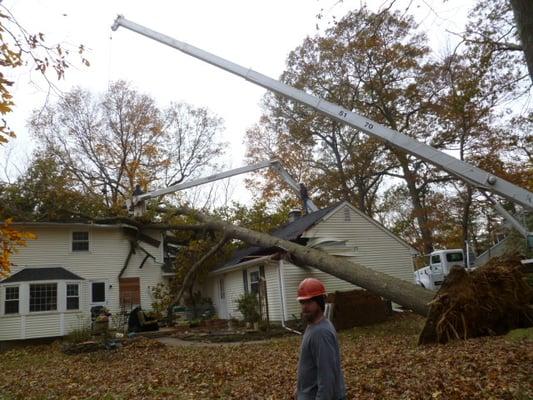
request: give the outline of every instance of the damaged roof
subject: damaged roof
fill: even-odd
[[[341,202],[334,205],[305,215],[289,223],[270,233],[271,235],[285,240],[294,241],[298,239],[304,232],[313,226],[334,209],[338,207]],[[233,258],[225,264],[216,267],[211,271],[215,271],[238,264],[245,259],[252,256],[258,256],[268,254],[273,252],[274,248],[266,248],[255,246],[242,249],[236,251]]]

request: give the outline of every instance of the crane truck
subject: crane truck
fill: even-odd
[[[525,237],[529,247],[533,247],[533,233],[501,205],[494,195],[501,196],[509,201],[522,207],[527,211],[533,210],[533,193],[479,168],[447,154],[424,143],[418,141],[400,132],[389,128],[343,107],[307,93],[248,68],[242,66],[184,42],[175,39],[131,21],[119,15],[112,26],[112,30],[116,31],[120,26],[144,36],[169,46],[197,59],[215,66],[245,79],[268,90],[305,105],[335,120],[388,143],[389,145],[412,155],[431,164],[481,191],[494,207],[519,233]],[[446,276],[449,264],[445,262],[430,264],[429,268],[433,274],[432,282],[433,286]],[[170,188],[154,191],[160,195],[168,192]],[[453,249],[451,253],[441,254],[446,258],[448,254],[458,253]],[[133,198],[134,202],[140,200]]]

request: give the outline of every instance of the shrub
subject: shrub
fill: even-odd
[[[90,327],[86,326],[84,327],[77,328],[69,332],[69,333],[65,338],[66,341],[72,343],[79,343],[87,341],[91,339],[92,337],[92,332]]]
[[[256,293],[245,293],[236,300],[239,312],[243,315],[245,321],[252,323],[260,321],[259,305]]]

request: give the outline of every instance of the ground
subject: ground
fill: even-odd
[[[1,353],[0,399],[234,399],[289,399],[293,390],[300,338],[295,336],[260,343],[213,346],[166,346],[155,340],[142,338],[119,350],[69,356],[62,353],[59,344],[28,347]],[[509,399],[524,400],[533,398],[533,340],[527,332],[504,337],[484,338],[420,347],[415,344],[424,320],[411,315],[396,318],[385,323],[371,327],[351,329],[340,333],[343,367],[348,390],[348,398],[367,399]]]

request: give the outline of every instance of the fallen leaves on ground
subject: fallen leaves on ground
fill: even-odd
[[[176,347],[163,346],[152,339],[140,339],[116,351],[107,351],[69,356],[62,353],[59,345],[36,346],[13,350],[1,354],[0,399],[252,399],[290,399],[294,388],[300,337],[291,337],[258,344]],[[533,397],[533,342],[529,339],[511,340],[505,337],[481,338],[450,343],[446,345],[416,346],[417,335],[423,323],[423,319],[413,316],[396,319],[373,327],[359,328],[340,333],[344,373],[350,399],[525,399]]]

